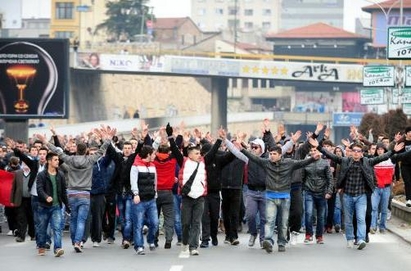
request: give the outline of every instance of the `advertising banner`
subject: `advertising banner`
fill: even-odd
[[[387,50],[387,59],[411,59],[411,27],[409,26],[407,27],[391,27],[388,29]]]
[[[394,66],[364,66],[363,71],[363,86],[372,87],[393,87],[394,85]]]
[[[333,126],[338,127],[348,127],[352,125],[357,126],[359,126],[363,117],[364,113],[352,113],[346,112],[344,113],[333,113]]]
[[[67,118],[69,78],[69,64],[68,60],[69,50],[69,39],[0,39],[0,118]]]
[[[379,104],[383,104],[384,102],[384,90],[382,89],[361,89],[360,94],[361,104],[366,105]]]

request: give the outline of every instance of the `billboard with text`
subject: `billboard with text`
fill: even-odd
[[[69,39],[0,39],[0,118],[18,118],[22,119],[35,118],[67,118],[69,78]]]

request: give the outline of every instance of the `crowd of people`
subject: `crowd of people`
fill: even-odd
[[[356,127],[350,127],[350,138],[337,145],[330,140],[331,130],[318,122],[315,132],[308,132],[303,140],[300,130],[287,136],[283,125],[279,125],[276,134],[272,133],[269,120],[262,121],[262,133],[260,137],[249,137],[243,131],[230,136],[223,128],[218,129],[216,139],[209,133],[203,133],[198,129],[186,130],[183,125],[174,128],[168,124],[151,134],[143,121],[140,131],[133,128],[130,139],[118,138],[116,129],[104,125],[76,138],[58,135],[51,127],[52,138],[39,134],[33,135],[28,146],[24,141],[6,138],[0,152],[0,169],[13,173],[14,178],[10,198],[11,205],[4,208],[11,234],[15,234],[16,242],[24,242],[29,238],[35,242],[40,256],[44,256],[52,244],[55,257],[63,255],[62,235],[67,215],[72,246],[77,253],[83,252],[83,245],[90,238],[94,248],[104,241],[112,245],[116,238],[116,228],[121,232],[121,247],[127,249],[132,246],[138,255],[145,255],[147,249],[152,252],[159,247],[160,223],[164,234],[164,249],[171,249],[176,235],[175,246],[181,246],[183,252],[199,256],[199,248],[219,245],[217,234],[222,220],[225,237],[224,243],[234,246],[240,245],[238,233],[242,223],[247,223],[249,236],[248,247],[254,247],[256,243],[268,253],[272,253],[276,234],[278,252],[285,252],[287,242],[295,246],[299,234],[305,232],[304,243],[324,244],[324,233],[344,231],[348,247],[363,250],[370,239],[368,234],[385,233],[392,187],[400,177],[404,180],[407,207],[411,207],[411,127],[407,127],[404,132],[396,134],[392,141],[385,135],[379,135],[374,142],[372,134],[367,138],[359,133]]]

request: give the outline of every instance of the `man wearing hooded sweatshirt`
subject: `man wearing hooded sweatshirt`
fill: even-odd
[[[87,155],[87,146],[83,143],[77,143],[77,155],[68,155],[64,153],[62,149],[55,146],[47,141],[46,137],[42,135],[36,135],[38,139],[42,140],[45,145],[53,152],[57,153],[62,161],[69,167],[68,174],[68,187],[67,191],[69,204],[71,209],[70,230],[71,238],[74,249],[78,253],[82,252],[81,244],[84,234],[86,221],[87,219],[90,207],[90,193],[92,185],[92,178],[93,166],[98,159],[103,155],[110,143],[111,136],[108,130],[101,130],[102,139],[104,140],[104,143],[96,153],[92,155]]]
[[[174,221],[175,217],[174,204],[174,196],[172,190],[176,181],[175,172],[177,165],[181,167],[183,160],[183,156],[177,146],[173,137],[173,128],[167,123],[166,131],[168,138],[170,144],[160,144],[156,153],[156,156],[153,162],[157,172],[157,190],[158,196],[156,200],[158,214],[163,213],[164,218],[165,240],[166,240],[164,248],[170,250],[174,232]],[[159,231],[156,234],[156,245],[158,242],[158,237]]]

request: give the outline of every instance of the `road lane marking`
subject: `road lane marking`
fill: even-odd
[[[183,270],[183,266],[181,265],[175,265],[171,266],[171,267],[169,271],[182,271]]]

